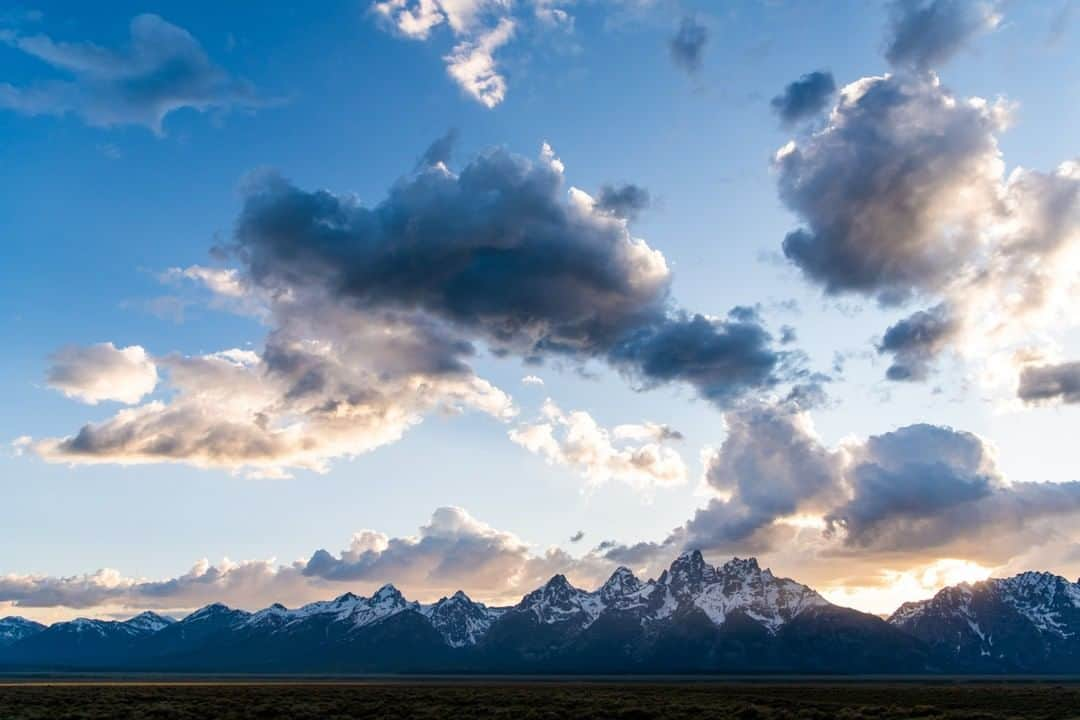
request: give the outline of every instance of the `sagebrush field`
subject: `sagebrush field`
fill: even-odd
[[[0,717],[4,720],[94,720],[107,718],[168,719],[178,718],[286,718],[330,720],[336,718],[505,718],[515,720],[538,718],[694,718],[852,720],[863,719],[1065,720],[1080,717],[1080,684],[977,682],[905,683],[705,682],[682,683],[510,682],[239,682],[123,683],[0,683]]]

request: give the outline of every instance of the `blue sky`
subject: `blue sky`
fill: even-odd
[[[753,532],[797,527],[802,541],[783,543],[718,531],[706,545],[711,556],[757,552],[779,572],[818,585],[836,599],[880,612],[949,581],[1028,567],[1080,573],[1069,484],[1080,480],[1070,439],[1079,417],[1075,395],[1016,396],[1025,367],[1067,374],[1080,355],[1076,287],[1063,278],[1048,321],[1005,320],[1026,334],[986,348],[975,341],[977,318],[966,316],[919,382],[886,380],[890,356],[875,349],[887,328],[913,312],[946,301],[956,313],[967,298],[1007,294],[996,285],[953,286],[1032,200],[1005,185],[1016,167],[1047,176],[1080,152],[1080,38],[1075,3],[952,3],[979,27],[956,32],[948,58],[914,70],[885,57],[903,16],[931,3],[676,2],[669,0],[479,3],[475,17],[461,21],[447,2],[426,38],[410,37],[393,2],[383,15],[366,0],[323,4],[317,9],[118,2],[92,12],[80,3],[46,3],[0,14],[0,158],[2,385],[8,411],[0,417],[4,487],[0,609],[46,618],[128,611],[148,602],[122,588],[183,575],[199,558],[261,561],[275,578],[322,547],[337,555],[364,528],[398,539],[469,532],[514,561],[521,585],[485,585],[487,575],[445,579],[490,600],[511,598],[536,573],[563,568],[587,585],[623,558],[647,572],[696,536],[687,521],[701,508],[756,515],[752,489],[796,498]],[[327,189],[340,202],[373,207],[419,172],[425,148],[452,129],[458,138],[444,171],[452,177],[492,147],[523,156],[537,173],[552,171],[540,148],[547,142],[561,169],[560,201],[572,185],[599,199],[603,186],[646,188],[650,201],[637,218],[604,215],[597,232],[642,239],[665,259],[674,304],[720,323],[733,306],[753,306],[776,351],[797,353],[804,374],[738,387],[721,403],[683,367],[663,378],[613,360],[618,351],[554,353],[537,366],[516,345],[500,357],[484,323],[421,308],[447,332],[476,346],[467,374],[500,389],[516,416],[473,409],[457,414],[414,408],[400,439],[327,450],[319,472],[287,461],[256,478],[244,459],[138,458],[103,450],[92,465],[41,445],[149,402],[176,400],[173,359],[239,349],[262,354],[270,334],[287,326],[266,294],[277,290],[240,257],[213,255],[212,247],[230,244],[249,198],[289,199],[255,187],[273,170],[301,194]],[[786,233],[836,212],[811,196],[793,202],[778,191],[788,176],[834,173],[824,140],[838,95],[798,126],[782,127],[769,102],[791,83],[814,70],[827,71],[839,88],[869,76],[914,77],[905,92],[1000,101],[1011,117],[990,129],[1004,167],[984,190],[1012,208],[996,225],[980,207],[960,219],[937,207],[925,213],[942,226],[979,217],[979,246],[930,279],[912,281],[916,298],[883,307],[872,287],[831,294],[782,247]],[[1060,483],[1064,494],[1055,512],[1029,515],[950,504],[948,514],[1000,518],[933,546],[898,540],[898,523],[956,522],[922,490],[929,514],[888,516],[890,545],[853,540],[867,490],[845,467],[872,459],[910,490],[913,458],[957,469],[935,452],[963,457],[964,488],[985,485],[986,502],[1006,503],[1017,483]],[[150,14],[150,29],[171,33],[154,47],[204,53],[213,87],[184,95],[168,67],[139,86],[124,73],[148,58],[129,53],[133,19]],[[616,460],[570,459],[576,447],[513,442],[508,434],[538,427],[585,430],[571,411],[584,411],[612,448],[650,449],[669,465],[639,473]],[[477,47],[505,19],[515,32],[491,57],[505,94],[481,103],[446,71],[456,47]],[[324,597],[339,589],[333,580],[296,570],[297,577],[238,590],[224,582],[212,588],[237,605]],[[101,357],[115,372],[87,391],[103,367],[79,350],[102,344],[141,349],[162,380],[118,403],[128,367],[114,351]],[[446,589],[432,580],[432,550],[421,560],[384,561],[352,583],[362,590],[392,580],[423,597]],[[260,315],[235,297],[218,297],[182,272],[194,266],[239,271],[247,301],[272,305]],[[103,76],[70,71],[40,52],[42,37],[54,48],[107,48],[109,69]],[[840,500],[805,490],[806,459],[783,453],[811,442],[835,474]],[[895,444],[903,463],[867,439],[919,424],[956,430],[957,454],[914,432]],[[699,68],[673,62],[670,42],[683,17],[705,28]],[[1034,261],[1067,272],[1077,244],[1077,210],[1065,208],[1056,246]],[[738,446],[731,430],[763,408],[791,439],[760,449],[756,430]],[[779,412],[788,388],[810,377],[828,399]],[[807,157],[817,141],[821,152],[800,169],[783,168],[774,156],[792,138]],[[91,594],[45,600],[34,588],[66,579]],[[941,195],[964,180],[933,169],[928,184]],[[453,533],[431,519],[437,508],[461,508]],[[204,597],[184,594],[155,607],[186,610]],[[894,217],[897,238],[914,237],[917,219]],[[1066,197],[1080,177],[1073,169],[1055,175]],[[163,111],[144,106],[154,91],[174,102]],[[69,378],[57,381],[62,348],[69,348]],[[774,489],[764,475],[784,476],[790,464],[792,480]],[[675,429],[682,438],[654,435],[651,423]],[[1020,231],[1041,237],[1048,223],[1031,222]],[[333,308],[347,314],[350,300],[335,296]],[[782,326],[794,328],[794,342],[781,344]]]

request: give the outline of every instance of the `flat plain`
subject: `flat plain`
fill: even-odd
[[[170,719],[222,718],[231,719],[456,718],[503,718],[515,720],[578,718],[644,719],[651,718],[702,718],[846,720],[874,719],[981,720],[1066,720],[1080,717],[1080,683],[1067,681],[1004,682],[999,680],[914,682],[750,681],[692,681],[662,682],[471,680],[399,681],[377,680],[227,680],[146,681],[136,680],[0,680],[0,720],[95,720],[107,718]]]

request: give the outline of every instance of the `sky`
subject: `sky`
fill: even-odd
[[[653,578],[683,549],[700,548],[712,562],[748,555],[846,605],[881,614],[951,584],[1035,569],[1080,577],[1080,475],[1073,445],[1080,412],[1080,12],[1077,1],[915,0],[813,3],[755,0],[343,0],[312,8],[160,2],[44,3],[0,9],[0,385],[6,411],[0,414],[0,613],[53,621],[79,616],[124,617],[148,608],[179,615],[215,600],[246,608],[306,602],[392,583],[423,602],[463,589],[478,600],[510,604],[557,572],[595,588],[620,564]]]

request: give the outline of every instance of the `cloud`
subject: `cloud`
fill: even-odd
[[[28,35],[9,30],[0,30],[0,41],[47,64],[70,79],[41,81],[23,88],[0,82],[0,106],[29,115],[78,115],[90,126],[142,125],[162,136],[164,119],[175,110],[188,108],[203,112],[213,109],[255,108],[265,104],[251,84],[230,74],[212,62],[198,41],[185,30],[153,14],[143,14],[131,19],[128,45],[116,50],[89,43],[56,41],[44,34]]]
[[[889,76],[864,78],[843,88],[828,125],[800,142],[792,142],[776,155],[781,199],[806,222],[806,226],[788,234],[783,242],[784,255],[830,294],[854,292],[877,296],[883,303],[896,304],[918,293],[942,288],[979,240],[971,226],[974,216],[991,212],[1003,169],[994,133],[1004,127],[1006,116],[1004,106],[953,97],[932,77]]]
[[[647,189],[634,184],[625,184],[620,186],[606,185],[602,186],[596,201],[596,207],[617,217],[629,220],[636,220],[641,211],[648,208],[651,204],[651,197]]]
[[[1020,381],[1017,394],[1020,399],[1028,403],[1044,403],[1056,401],[1069,404],[1080,404],[1080,362],[1069,362],[1059,364],[1027,366],[1020,372]]]
[[[997,358],[1044,341],[1044,330],[1059,330],[1080,321],[1074,302],[1080,261],[1080,162],[1064,162],[1050,174],[1018,167],[1007,176],[995,135],[1007,125],[1008,106],[975,98],[960,98],[947,91],[933,74],[865,77],[843,88],[825,127],[780,149],[775,160],[781,198],[806,224],[784,238],[783,253],[810,280],[832,295],[854,294],[875,298],[886,307],[927,300],[932,306],[890,327],[878,351],[896,355],[888,376],[895,380],[925,379],[936,357],[948,349],[991,366],[1006,364]]]
[[[885,55],[891,64],[925,71],[940,67],[978,35],[996,29],[1002,20],[996,0],[893,0],[889,6],[890,20]]]
[[[564,167],[547,144],[534,163],[498,148],[475,157],[457,175],[444,166],[429,166],[396,183],[385,200],[368,209],[349,196],[303,191],[274,176],[253,184],[237,225],[234,253],[246,264],[251,281],[266,294],[319,292],[362,312],[418,312],[473,339],[482,340],[500,354],[513,353],[534,361],[553,356],[579,361],[601,359],[648,388],[666,382],[686,381],[718,405],[734,401],[753,389],[768,389],[784,381],[798,361],[797,353],[774,351],[771,336],[755,313],[736,308],[727,318],[712,318],[676,309],[669,299],[671,275],[663,254],[629,232],[627,221],[601,209],[593,198],[577,188],[564,189]]]
[[[449,76],[467,95],[489,109],[504,101],[509,86],[495,51],[511,54],[510,46],[522,43],[536,44],[551,36],[563,41],[575,30],[574,7],[583,5],[576,0],[424,0],[376,0],[371,5],[371,14],[379,27],[403,39],[434,44],[453,41],[450,51],[441,54]],[[654,0],[612,0],[603,4],[609,21],[629,11],[641,10],[653,5]]]
[[[705,480],[709,488],[725,497],[726,519],[735,518],[735,525],[721,528],[713,523],[711,531],[732,540],[739,540],[780,518],[814,507],[820,509],[827,500],[835,498],[842,459],[839,454],[824,447],[816,434],[809,414],[787,404],[760,404],[724,414],[727,436],[719,449],[704,454]],[[699,528],[693,528],[699,545],[712,548],[716,543],[704,542]]]
[[[889,380],[923,380],[928,376],[931,363],[953,340],[959,329],[957,322],[951,315],[948,307],[943,303],[928,310],[916,312],[891,326],[887,329],[878,348],[879,354],[892,354],[895,358],[886,373]]]
[[[666,426],[651,423],[619,425],[612,430],[604,429],[585,411],[564,412],[549,399],[544,403],[540,422],[520,425],[508,433],[511,440],[532,452],[543,456],[548,463],[574,468],[594,487],[614,480],[623,482],[643,492],[651,492],[658,488],[676,486],[685,483],[687,470],[681,455],[664,443],[682,436]]]
[[[827,107],[829,100],[836,91],[836,84],[832,74],[826,71],[815,71],[803,75],[797,80],[787,85],[783,93],[773,98],[769,103],[779,117],[783,126],[790,127],[806,119],[817,116]]]
[[[590,555],[576,560],[556,549],[537,552],[510,533],[496,529],[476,519],[459,507],[440,507],[416,536],[392,537],[368,529],[356,533],[346,549],[336,555],[317,549],[308,560],[279,565],[274,560],[228,561],[215,565],[201,559],[188,571],[171,579],[151,580],[128,577],[113,569],[66,577],[9,574],[0,576],[0,603],[10,603],[18,609],[61,607],[80,609],[107,607],[189,610],[215,601],[246,609],[257,609],[278,602],[294,605],[327,598],[350,589],[366,593],[390,581],[411,598],[429,602],[464,588],[475,598],[490,602],[513,602],[557,573],[564,573],[591,586],[598,584],[614,566],[610,562]]]
[[[112,400],[130,404],[136,403],[154,390],[158,382],[157,366],[140,345],[118,348],[111,343],[102,343],[86,347],[67,346],[53,354],[47,376],[48,384],[69,397],[91,404]]]
[[[534,375],[527,375],[522,378],[522,383],[527,385],[531,385],[542,386],[545,384],[543,379],[538,376]]]
[[[756,316],[744,316],[737,307],[724,319],[681,313],[657,323],[644,326],[617,343],[609,354],[610,361],[631,377],[650,387],[673,381],[683,381],[695,387],[702,397],[722,407],[738,402],[751,388],[767,390],[778,384],[782,377],[792,378],[791,368],[783,367],[799,355],[773,349],[771,336]]]
[[[830,449],[815,435],[809,415],[786,403],[741,408],[724,414],[727,436],[719,449],[704,451],[705,487],[714,495],[683,524],[675,528],[662,540],[601,544],[596,552],[610,561],[653,565],[688,547],[719,553],[750,553],[785,559],[830,583],[844,583],[834,565],[840,557],[853,575],[893,568],[899,571],[947,557],[1001,565],[1033,546],[1068,539],[1070,525],[1061,520],[1080,515],[1080,483],[1009,482],[998,469],[993,448],[976,435],[942,426],[918,424],[862,439],[853,437]],[[850,585],[865,585],[866,579],[849,579]]]
[[[488,108],[493,108],[504,100],[506,91],[506,79],[497,71],[494,56],[494,52],[507,43],[513,36],[515,29],[514,21],[503,17],[496,26],[470,40],[463,41],[454,47],[452,52],[444,58],[447,64],[447,72],[461,87],[466,93]]]
[[[576,543],[581,541],[585,536],[584,531],[579,530],[573,534],[570,538],[570,543]]]
[[[449,164],[454,149],[457,143],[459,134],[456,129],[451,129],[444,135],[433,142],[427,149],[422,156],[418,167],[444,165]]]
[[[34,452],[49,461],[76,464],[136,464],[172,462],[278,477],[293,468],[325,472],[331,459],[353,457],[397,440],[429,412],[475,410],[507,419],[514,411],[509,397],[462,366],[439,365],[447,360],[446,339],[408,322],[340,319],[352,330],[301,322],[304,336],[292,336],[292,326],[277,328],[261,354],[237,350],[194,357],[168,356],[156,360],[169,374],[170,399],[128,408],[101,422],[87,424],[72,436],[35,441]],[[400,363],[396,372],[384,370],[384,363]]]
[[[274,174],[251,177],[233,239],[221,253],[240,265],[233,268],[192,267],[168,271],[166,279],[192,281],[204,286],[224,308],[258,317],[269,329],[259,351],[230,350],[197,356],[165,355],[153,360],[168,373],[165,399],[129,408],[67,436],[35,440],[30,449],[50,462],[135,464],[169,462],[276,477],[297,469],[325,472],[334,458],[349,458],[396,441],[430,412],[479,411],[505,421],[516,413],[511,397],[475,374],[471,364],[480,344],[497,355],[516,354],[533,364],[552,356],[583,365],[593,359],[605,362],[643,389],[670,382],[686,382],[720,407],[803,377],[801,353],[773,350],[771,337],[753,308],[734,308],[725,319],[686,314],[669,301],[670,272],[662,254],[629,232],[627,221],[600,210],[584,191],[563,188],[563,165],[546,144],[535,163],[499,150],[483,153],[456,175],[443,164],[423,165],[395,184],[384,201],[368,209],[351,196],[300,190]],[[632,462],[671,472],[668,453],[644,447]]]
[[[690,74],[696,74],[702,69],[705,48],[709,39],[708,28],[691,15],[682,16],[675,34],[669,39],[669,49],[672,60],[676,66]]]

